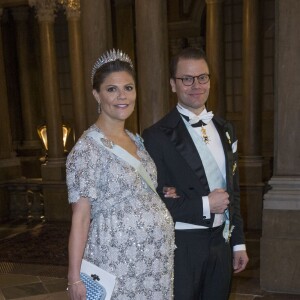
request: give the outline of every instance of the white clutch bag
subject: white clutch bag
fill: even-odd
[[[80,271],[81,275],[81,279],[84,283],[86,287],[87,293],[87,300],[110,300],[112,295],[116,280],[116,276],[111,274],[95,265],[83,259],[82,262]]]

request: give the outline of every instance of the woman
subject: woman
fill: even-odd
[[[173,269],[174,229],[172,219],[164,204],[156,193],[151,188],[151,184],[157,185],[156,178],[156,166],[145,149],[140,137],[124,129],[125,121],[133,112],[136,99],[136,92],[133,66],[128,56],[120,51],[113,50],[100,57],[93,68],[92,74],[93,94],[98,104],[99,117],[95,123],[83,134],[70,153],[67,160],[67,181],[69,197],[69,201],[72,205],[72,223],[69,240],[69,259],[68,284],[69,295],[72,300],[85,299],[86,289],[80,278],[80,269],[82,257],[116,276],[116,283],[113,294],[112,299],[163,300],[172,299],[173,285]],[[145,169],[151,182],[146,182],[132,165],[128,163],[129,160]],[[126,154],[124,160],[110,150],[117,149]],[[175,191],[171,189],[166,193],[166,197],[176,197]],[[98,141],[93,137],[97,136],[101,137]]]

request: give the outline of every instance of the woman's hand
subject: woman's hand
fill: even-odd
[[[163,187],[163,191],[165,199],[166,198],[179,198],[179,197],[176,192],[176,188],[174,187]]]
[[[69,296],[71,300],[86,300],[86,289],[84,283],[80,279],[80,271],[82,259],[88,235],[89,228],[90,224],[90,204],[88,199],[81,197],[78,202],[72,204],[72,222],[70,234],[69,239],[69,257],[68,280],[69,284],[68,285]]]
[[[69,298],[72,300],[86,300],[86,288],[83,282],[81,281],[80,281],[77,283],[68,285],[68,290]]]

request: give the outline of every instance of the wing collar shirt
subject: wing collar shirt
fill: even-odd
[[[222,144],[218,133],[213,122],[210,121],[213,116],[212,112],[207,112],[206,107],[198,116],[184,107],[178,103],[177,105],[177,109],[180,114],[189,117],[189,122],[183,116],[182,118],[186,126],[191,126],[198,136],[202,138],[201,127],[192,127],[192,125],[201,120],[206,124],[205,126],[206,134],[209,138],[209,142],[207,145],[217,164],[226,183],[226,165],[224,152]],[[191,224],[180,222],[176,222],[175,227],[176,230],[193,229],[207,229],[207,227]],[[211,216],[209,203],[208,196],[202,196],[203,210],[203,216],[209,220]],[[222,225],[224,221],[224,214],[215,214],[214,222],[212,227],[216,227]],[[246,250],[245,245],[236,245],[233,250],[235,251],[242,250]]]

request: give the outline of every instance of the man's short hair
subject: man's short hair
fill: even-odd
[[[170,76],[171,78],[175,78],[176,76],[177,66],[180,59],[193,59],[197,60],[202,59],[208,64],[207,58],[205,53],[203,49],[201,48],[192,47],[188,47],[183,49],[182,50],[171,58],[170,65]]]

